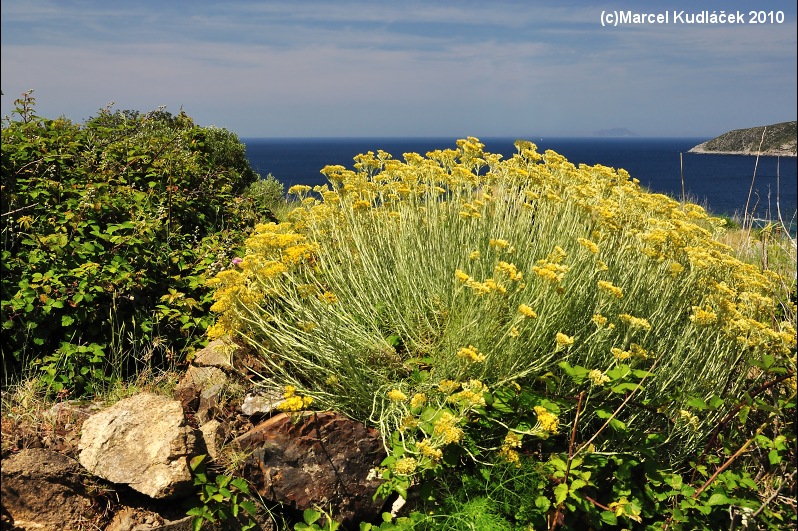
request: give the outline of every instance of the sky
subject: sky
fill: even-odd
[[[253,0],[217,2],[198,0],[1,0],[1,116],[11,116],[16,98],[33,88],[37,114],[50,119],[65,116],[80,124],[106,107],[144,112],[163,107],[174,115],[183,110],[199,125],[223,127],[242,137],[496,137],[589,136],[603,129],[625,128],[642,137],[715,137],[729,130],[795,120],[798,95],[796,2],[786,1],[729,0],[647,1],[422,0]],[[614,13],[668,15],[668,22],[607,24]],[[686,23],[703,14],[743,14],[740,23]],[[752,24],[750,11],[763,11],[764,23]]]

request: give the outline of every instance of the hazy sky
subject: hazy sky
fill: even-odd
[[[641,136],[715,136],[728,130],[796,119],[797,78],[796,9],[795,1],[561,1],[282,0],[209,2],[198,0],[2,0],[2,116],[8,116],[21,93],[33,88],[38,114],[52,119],[62,114],[80,123],[113,101],[116,109],[184,111],[200,125],[225,127],[242,137],[407,136],[582,136],[601,129],[626,127]],[[602,12],[627,11],[669,15],[669,22],[602,26]],[[707,12],[743,13],[743,23],[688,24],[685,18]],[[766,9],[765,24],[749,24],[749,11]],[[684,9],[683,22],[673,19]]]

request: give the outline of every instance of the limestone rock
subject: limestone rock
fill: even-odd
[[[330,507],[334,518],[348,524],[378,519],[384,501],[372,499],[381,480],[368,479],[370,471],[381,463],[385,456],[382,440],[378,432],[352,420],[331,412],[323,413],[309,413],[297,419],[283,413],[263,422],[234,441],[244,450],[252,453],[244,467],[243,475],[254,485],[262,496],[300,510],[322,507]]]
[[[142,393],[121,401],[107,409],[91,416],[84,422],[80,445],[79,461],[90,472],[111,482],[128,485],[135,490],[156,499],[178,497],[191,491],[193,481],[188,464],[194,453],[197,440],[193,429],[188,426],[180,403],[166,397],[149,393]]]
[[[82,482],[84,471],[76,461],[62,454],[44,449],[26,449],[3,460],[0,487],[2,494],[2,512],[11,518],[15,529],[40,529],[46,531],[59,531],[78,529],[80,522],[88,526],[94,513]],[[4,522],[4,529],[11,522]]]
[[[240,409],[245,415],[250,416],[261,414],[269,414],[275,411],[277,407],[285,401],[285,400],[282,394],[272,393],[273,394],[259,395],[250,394],[245,397]]]
[[[214,367],[199,367],[191,364],[181,380],[176,387],[175,391],[179,393],[182,389],[189,388],[195,388],[201,391],[218,384],[223,384],[227,383],[228,379],[227,375],[221,369]]]
[[[227,370],[231,370],[234,368],[233,363],[233,355],[239,347],[229,340],[218,339],[211,342],[204,348],[196,353],[192,363],[197,366],[214,367]]]
[[[225,434],[227,426],[215,419],[213,419],[204,423],[200,428],[207,452],[211,459],[217,460],[225,439]]]

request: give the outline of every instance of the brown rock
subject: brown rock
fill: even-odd
[[[0,484],[3,513],[13,519],[14,528],[64,531],[88,528],[94,513],[82,482],[84,471],[76,461],[64,455],[44,449],[26,449],[2,461],[2,480]],[[3,522],[5,527],[9,522]]]
[[[381,481],[367,478],[370,471],[386,457],[380,433],[362,424],[331,412],[320,413],[307,413],[298,418],[280,414],[260,424],[235,440],[243,449],[252,453],[244,468],[243,475],[254,484],[263,497],[300,510],[330,506],[333,517],[347,524],[375,520],[381,512],[383,501],[372,499]]]

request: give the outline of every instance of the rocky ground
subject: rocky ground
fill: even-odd
[[[255,529],[279,529],[291,526],[303,509],[321,508],[355,529],[360,521],[378,521],[388,504],[372,498],[379,484],[372,471],[385,457],[382,439],[376,431],[332,412],[282,413],[277,408],[283,397],[266,394],[250,382],[252,359],[229,342],[215,342],[198,354],[170,396],[141,391],[110,406],[65,400],[42,412],[26,414],[25,403],[2,410],[2,529],[142,531],[192,529],[186,510],[199,504],[189,462],[197,455],[208,454],[208,472],[244,477],[250,485],[259,508]],[[210,524],[203,529],[222,528]]]

